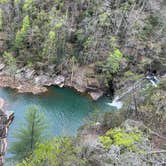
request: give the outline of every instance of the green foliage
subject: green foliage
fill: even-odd
[[[54,41],[56,36],[55,32],[51,31],[49,33],[49,37],[50,41],[54,42],[52,41]]]
[[[125,78],[132,81],[135,80],[135,81],[143,77],[144,76],[136,73],[133,73],[130,69],[128,72],[127,70],[124,74]]]
[[[122,60],[123,56],[122,52],[116,47],[118,47],[116,38],[114,36],[109,39],[109,50],[112,50],[110,51],[109,51],[108,55],[105,56],[103,61],[97,61],[96,66],[97,70],[101,71],[99,72],[100,76],[99,78],[101,81],[102,79],[105,86],[109,86],[109,83],[112,79],[114,74],[115,74],[119,71],[120,67],[120,64]]]
[[[12,54],[8,52],[4,52],[3,56],[5,63],[9,66],[16,63],[16,60]]]
[[[28,11],[32,9],[32,7],[34,0],[25,0],[23,7],[23,10]]]
[[[108,136],[100,136],[99,139],[100,143],[102,143],[103,147],[106,149],[110,149],[110,147],[111,147],[113,142],[111,138]]]
[[[20,0],[14,0],[15,5],[16,4],[18,4],[22,1]]]
[[[45,165],[54,166],[62,166],[60,165],[69,166],[73,165],[85,166],[85,162],[78,156],[79,150],[74,146],[72,140],[69,138],[65,137],[61,137],[59,138],[55,138],[55,139],[44,144],[38,144],[35,150],[34,151],[33,155],[28,158],[24,160],[19,164],[16,166],[47,166]]]
[[[117,72],[118,72],[120,66],[120,62],[121,62],[123,56],[120,50],[119,49],[115,49],[113,53],[110,53],[109,57],[108,57],[106,66],[109,68],[111,68],[111,73],[113,73],[113,74]]]
[[[7,66],[8,72],[10,75],[10,76],[15,77],[16,71],[17,71],[17,67],[16,60],[12,54],[8,52],[4,52],[3,57],[5,62]]]
[[[120,67],[120,63],[122,59],[123,56],[120,50],[116,48],[114,48],[116,45],[114,41],[114,39],[112,39],[113,41],[113,46],[112,46],[114,51],[110,53],[108,59],[107,57],[106,61],[102,62],[98,62],[97,66],[95,67],[100,68],[101,68],[102,72],[102,73],[106,74],[104,75],[106,79],[105,81],[105,84],[108,84],[108,81],[112,79],[112,75],[118,72]]]
[[[0,10],[0,31],[4,30],[3,29],[3,12],[1,8]]]
[[[109,26],[110,25],[108,20],[111,14],[109,12],[105,12],[101,14],[100,13],[99,18],[100,24],[103,26]]]
[[[64,22],[60,21],[55,24],[55,28],[60,29],[63,25],[63,23]]]
[[[47,126],[46,123],[45,118],[43,113],[39,112],[39,110],[37,106],[30,106],[26,111],[25,119],[25,123],[21,124],[20,126],[21,126],[14,134],[15,141],[11,143],[10,149],[9,151],[13,154],[13,158],[17,160],[21,160],[26,157],[27,157],[31,154],[35,147],[36,143],[39,143],[43,141],[46,136],[46,133],[44,133]]]
[[[104,148],[109,149],[110,149],[110,148],[113,144],[121,147],[122,150],[126,149],[132,151],[136,151],[135,142],[137,142],[141,141],[141,139],[143,135],[141,131],[135,129],[134,133],[133,131],[127,132],[122,128],[113,128],[115,129],[111,129],[106,132],[105,136],[103,136],[99,137],[99,141],[103,144]]]
[[[44,44],[44,45],[43,49],[42,54],[45,59],[47,58],[49,62],[53,62],[54,61],[55,63],[56,58],[57,54],[56,56],[57,51],[56,46],[56,40],[57,42],[56,37],[56,33],[54,31],[50,31],[48,35],[48,37]]]
[[[0,0],[0,4],[6,3],[10,0]]]
[[[23,20],[22,26],[21,30],[18,31],[16,35],[15,43],[15,47],[18,48],[16,49],[23,48],[24,42],[25,39],[27,34],[30,27],[30,19],[28,15],[26,15]]]

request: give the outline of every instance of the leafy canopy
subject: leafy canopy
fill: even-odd
[[[15,46],[17,48],[22,48],[23,47],[25,38],[27,34],[28,30],[30,27],[30,19],[28,15],[26,15],[23,20],[22,26],[21,30],[20,30],[16,33]]]
[[[16,132],[15,130],[14,137],[15,140],[12,144],[11,142],[10,151],[13,155],[13,158],[17,160],[21,160],[29,156],[35,148],[36,143],[40,143],[40,142],[44,141],[45,137],[46,137],[45,132],[46,126],[47,128],[45,117],[43,113],[39,112],[39,110],[37,106],[30,106],[26,111],[25,120],[25,124],[21,124],[20,126],[21,126]]]
[[[80,158],[79,153],[79,149],[76,148],[73,143],[72,139],[67,137],[59,137],[47,142],[48,143],[42,144],[38,144],[35,150],[34,151],[33,155],[32,155],[24,160],[19,164],[16,166],[47,166],[45,165],[54,166],[63,166],[61,165],[67,166],[75,165],[84,166],[86,165],[84,160]]]
[[[122,128],[113,128],[115,129],[111,129],[106,132],[105,136],[103,136],[99,137],[99,140],[102,144],[105,149],[110,149],[113,144],[119,146],[123,149],[127,149],[133,151],[137,150],[136,149],[135,144],[134,146],[135,142],[137,142],[141,141],[142,136],[143,136],[142,132],[138,130],[137,132],[137,130],[129,132],[127,132]]]

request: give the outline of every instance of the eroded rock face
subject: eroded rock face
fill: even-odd
[[[18,90],[19,93],[32,93],[34,94],[43,93],[47,91],[47,86],[56,85],[54,86],[65,87],[71,87],[81,93],[88,93],[93,100],[98,100],[104,93],[103,89],[104,89],[102,84],[95,76],[94,66],[92,65],[78,67],[78,69],[72,73],[61,74],[57,75],[54,72],[55,65],[49,67],[49,71],[45,72],[42,70],[37,71],[33,69],[26,66],[21,68],[17,70],[14,78],[11,77],[5,69],[3,63],[0,67],[2,70],[0,73],[0,87],[10,87],[10,88]]]
[[[5,65],[6,64],[1,63],[3,64],[0,64],[0,71],[2,71],[4,69]]]
[[[74,71],[73,76],[70,80],[67,80],[67,85],[75,88],[78,92],[85,93],[85,92],[89,94],[92,98],[93,100],[97,100],[98,99],[104,94],[103,89],[104,89],[103,86],[96,77],[96,76],[93,64],[92,65],[84,66],[78,68],[77,71]]]
[[[33,78],[35,73],[35,70],[33,70],[27,69],[25,72],[25,78],[29,80]]]
[[[7,139],[8,129],[13,120],[14,116],[14,113],[13,112],[5,111],[4,110],[4,106],[5,102],[4,100],[0,98],[0,166],[3,166],[5,159],[4,157],[7,149]]]
[[[53,79],[53,84],[55,85],[59,85],[57,86],[63,87],[65,82],[65,77],[61,75],[58,76]]]
[[[38,85],[44,85],[49,83],[50,78],[48,76],[44,75],[40,75],[40,76],[35,77],[35,84]]]

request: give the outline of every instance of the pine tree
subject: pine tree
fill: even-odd
[[[23,48],[24,44],[24,41],[27,35],[28,31],[30,27],[30,19],[28,15],[26,15],[23,19],[22,27],[21,30],[19,30],[16,34],[15,42],[15,46],[18,50],[19,49]]]
[[[15,80],[15,75],[17,70],[17,66],[16,59],[10,52],[4,52],[3,57],[5,62],[7,66],[7,70],[9,75]]]
[[[27,157],[31,154],[35,147],[36,143],[41,143],[44,139],[46,136],[44,131],[46,128],[47,127],[46,122],[44,115],[40,112],[37,106],[31,106],[27,109],[25,117],[25,124],[22,124],[20,129],[17,130],[14,135],[15,142],[11,143],[11,146],[9,150],[13,155],[13,159],[20,160],[21,160]]]

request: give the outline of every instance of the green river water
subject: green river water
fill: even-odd
[[[110,111],[116,108],[108,106],[107,102],[110,102],[110,99],[106,98],[101,99],[96,102],[92,100],[88,97],[80,94],[73,90],[68,88],[50,87],[48,92],[44,94],[39,95],[23,94],[19,94],[13,90],[4,88],[0,88],[0,97],[6,101],[6,109],[10,111],[14,111],[15,117],[13,122],[11,126],[10,126],[8,139],[9,141],[9,146],[13,139],[12,134],[17,128],[18,130],[20,126],[24,121],[25,110],[26,110],[28,106],[35,104],[35,105],[39,106],[40,110],[44,112],[50,127],[49,132],[52,136],[69,135],[75,135],[78,129],[85,121],[89,117],[91,113],[97,110],[101,112],[106,111]]]

